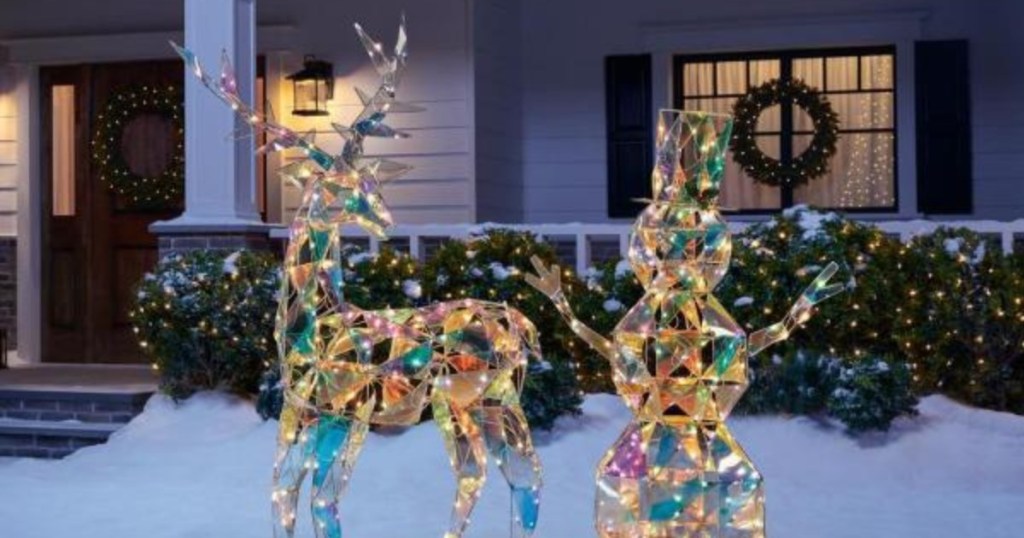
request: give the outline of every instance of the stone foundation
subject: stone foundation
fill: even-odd
[[[159,252],[161,257],[171,254],[184,253],[199,250],[213,250],[230,251],[243,250],[268,251],[273,249],[273,244],[266,233],[232,234],[188,234],[160,235],[159,240]]]
[[[277,251],[276,245],[269,236],[270,227],[262,224],[242,225],[200,225],[180,224],[173,222],[157,223],[150,226],[150,231],[158,236],[158,247],[160,256],[203,250],[232,251],[240,250],[263,251]]]

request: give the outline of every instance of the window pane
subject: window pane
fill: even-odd
[[[54,85],[51,90],[52,110],[52,164],[51,168],[52,180],[52,215],[59,216],[75,216],[75,87],[71,85]]]
[[[755,86],[760,85],[772,79],[780,77],[780,60],[759,60],[750,62],[750,67],[749,78],[751,86]]]
[[[894,178],[894,150],[895,138],[892,133],[849,133],[840,136],[836,154],[831,161],[830,173],[794,190],[795,203],[804,203],[824,207],[859,208],[887,208],[895,205]],[[794,149],[807,147],[811,135],[794,136]]]
[[[858,86],[858,57],[831,57],[826,59],[827,74],[826,89],[828,91],[857,90]]]
[[[802,58],[793,60],[792,71],[794,78],[802,80],[810,86],[820,89],[824,88],[824,79],[823,58]]]
[[[765,109],[764,109],[759,117],[755,132],[779,132],[781,129],[781,105],[774,105]]]
[[[862,86],[863,89],[893,89],[894,74],[893,55],[879,55],[877,56],[866,56],[861,58]]]
[[[723,98],[685,99],[685,110],[700,111],[731,114],[736,100],[734,97],[726,97]]]
[[[743,94],[747,92],[747,82],[746,61],[740,61],[738,62],[721,62],[717,63],[717,81],[718,85],[717,90],[717,95],[738,94]]]
[[[686,64],[684,67],[684,90],[683,92],[685,96],[709,96],[713,94],[713,77],[714,69],[712,63],[700,63],[698,64]]]
[[[839,116],[839,127],[841,131],[848,130],[873,129],[894,129],[893,96],[888,92],[872,92],[870,93],[844,94],[836,94],[827,96],[833,109]],[[795,132],[808,132],[813,131],[813,123],[810,116],[802,109],[794,106],[793,113],[793,124]]]
[[[840,120],[840,130],[881,128],[892,129],[894,125],[893,118],[893,96],[890,92],[880,93],[869,93],[831,95],[829,99]]]
[[[781,205],[781,193],[779,188],[768,186],[755,182],[743,172],[739,165],[732,159],[730,154],[728,159],[720,198],[720,204],[724,210],[779,209]],[[758,137],[758,147],[769,156],[777,157],[779,153],[779,138],[776,136]]]

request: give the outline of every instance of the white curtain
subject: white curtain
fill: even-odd
[[[830,173],[794,191],[794,202],[825,207],[881,207],[894,205],[894,136],[890,133],[840,133],[837,153],[832,159]],[[792,75],[817,88],[833,91],[856,90],[860,68],[862,89],[884,89],[888,91],[871,93],[833,94],[828,97],[840,118],[840,129],[887,129],[893,127],[893,64],[891,55],[794,59]],[[738,95],[746,93],[749,88],[780,76],[780,60],[758,60],[749,62],[749,74],[744,61],[685,64],[683,78],[685,96],[709,96],[717,94],[729,97],[688,97],[683,105],[688,109],[730,113]],[[735,210],[754,209],[778,209],[781,205],[780,189],[755,183],[729,158],[721,198],[723,208]],[[758,132],[777,133],[781,128],[780,106],[768,108],[761,116],[757,128]],[[779,134],[766,134],[758,137],[760,150],[778,159],[780,148]],[[795,109],[793,121],[795,130],[811,131],[811,119],[801,110]],[[798,154],[806,148],[812,138],[808,135],[796,135],[793,141],[794,154]]]
[[[894,136],[890,133],[840,133],[836,154],[830,162],[830,173],[794,190],[794,201],[822,207],[861,208],[870,207],[889,207],[895,204],[894,157]],[[841,130],[873,129],[888,129],[893,127],[893,92],[880,92],[828,95],[832,107],[839,114]],[[863,89],[892,88],[893,63],[891,55],[862,57],[860,63]],[[831,91],[857,89],[858,57],[853,57],[827,58],[827,88]],[[821,88],[811,80],[822,80],[821,61],[803,63],[801,70],[795,62],[793,75]],[[811,130],[810,118],[801,111],[794,111],[794,125],[797,130]],[[794,154],[802,151],[810,142],[811,136],[797,136],[794,140]]]
[[[53,216],[73,216],[75,212],[75,89],[73,85],[57,85],[52,87],[52,208]]]

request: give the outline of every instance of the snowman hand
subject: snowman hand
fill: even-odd
[[[556,264],[552,264],[549,269],[538,256],[534,255],[530,260],[537,274],[526,274],[525,277],[527,283],[554,301],[561,293],[561,272],[560,267]]]

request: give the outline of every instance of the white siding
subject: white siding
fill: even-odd
[[[670,105],[670,60],[673,53],[755,50],[759,46],[777,48],[885,44],[867,38],[864,29],[888,20],[910,20],[920,15],[920,22],[889,25],[908,29],[899,37],[901,60],[912,60],[913,39],[969,39],[971,43],[972,108],[974,127],[974,167],[975,213],[977,217],[1004,219],[1024,216],[1024,66],[1023,3],[1013,0],[994,0],[982,3],[971,0],[807,0],[687,2],[593,0],[584,7],[572,0],[522,0],[522,39],[524,214],[525,222],[607,221],[603,57],[614,54],[654,52],[655,108]],[[900,104],[900,188],[915,182],[912,112],[906,110],[913,101],[912,62],[900,66],[899,81],[909,100]],[[912,215],[916,200],[904,200],[904,216]],[[699,50],[681,50],[673,42],[696,43]],[[829,27],[830,20],[843,20],[836,31]],[[901,196],[913,197],[904,189]]]
[[[16,235],[17,199],[17,189],[18,179],[23,167],[19,166],[19,155],[18,122],[16,106],[16,82],[13,71],[0,67],[0,236],[11,236]]]
[[[467,0],[436,0],[404,4],[394,0],[358,4],[307,0],[294,4],[284,16],[298,28],[287,54],[272,55],[277,65],[267,71],[277,77],[267,84],[278,84],[277,100],[273,103],[279,119],[297,131],[317,131],[317,144],[329,151],[340,151],[342,140],[329,125],[331,121],[347,125],[362,108],[352,87],[357,85],[367,91],[375,91],[379,79],[352,28],[352,23],[359,21],[368,33],[383,43],[389,52],[393,46],[400,14],[405,8],[408,22],[409,44],[408,67],[398,93],[398,99],[426,107],[425,113],[389,115],[388,124],[411,133],[412,138],[401,140],[371,139],[366,144],[366,155],[386,156],[415,166],[409,174],[385,186],[384,195],[397,223],[404,224],[452,223],[473,221],[475,215],[473,151],[473,125]],[[291,83],[282,77],[299,68],[303,54],[314,54],[335,64],[335,95],[329,105],[330,117],[312,118],[291,115]],[[290,185],[283,185],[280,199],[283,218],[286,222],[298,204],[298,194]],[[284,161],[297,157],[291,154],[282,156]],[[269,180],[276,181],[271,168]]]

